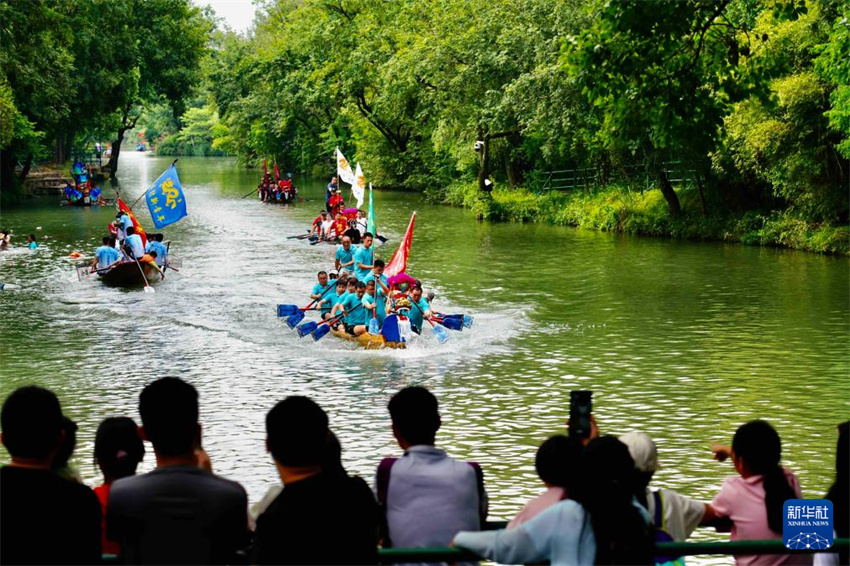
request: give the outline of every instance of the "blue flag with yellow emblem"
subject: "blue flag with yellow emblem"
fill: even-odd
[[[152,187],[146,191],[146,201],[156,228],[162,228],[178,221],[187,215],[186,204],[181,185],[177,173],[176,167],[173,163],[156,181]]]

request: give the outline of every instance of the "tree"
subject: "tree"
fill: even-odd
[[[146,105],[161,101],[167,102],[178,116],[185,110],[184,101],[201,78],[200,69],[212,24],[199,8],[192,7],[188,0],[121,0],[125,16],[120,27],[115,29],[113,35],[102,40],[127,50],[129,55],[119,61],[123,66],[112,69],[122,78],[115,86],[115,104],[112,114],[116,127],[109,166],[112,173],[116,173],[120,149],[125,133],[136,126]]]

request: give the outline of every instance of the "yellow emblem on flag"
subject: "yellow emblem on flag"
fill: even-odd
[[[176,208],[177,204],[177,198],[179,194],[179,190],[175,187],[172,179],[168,179],[162,183],[162,193],[166,198],[166,206],[168,206],[172,209]]]

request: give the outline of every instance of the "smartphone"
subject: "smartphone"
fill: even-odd
[[[570,437],[583,438],[589,438],[591,430],[591,424],[590,420],[592,408],[592,391],[580,390],[570,391],[569,427],[568,432]]]

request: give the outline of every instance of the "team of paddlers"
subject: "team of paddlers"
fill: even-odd
[[[258,195],[261,201],[266,202],[292,202],[297,196],[298,192],[292,181],[291,174],[287,174],[286,178],[273,180],[267,171],[258,185]]]
[[[108,227],[110,235],[102,237],[102,245],[96,249],[94,258],[89,265],[99,273],[103,273],[122,262],[133,262],[137,260],[141,264],[148,264],[164,279],[164,267],[166,263],[168,252],[168,246],[163,243],[164,237],[162,233],[152,234],[146,234],[144,239],[137,231],[130,216],[123,209]]]

